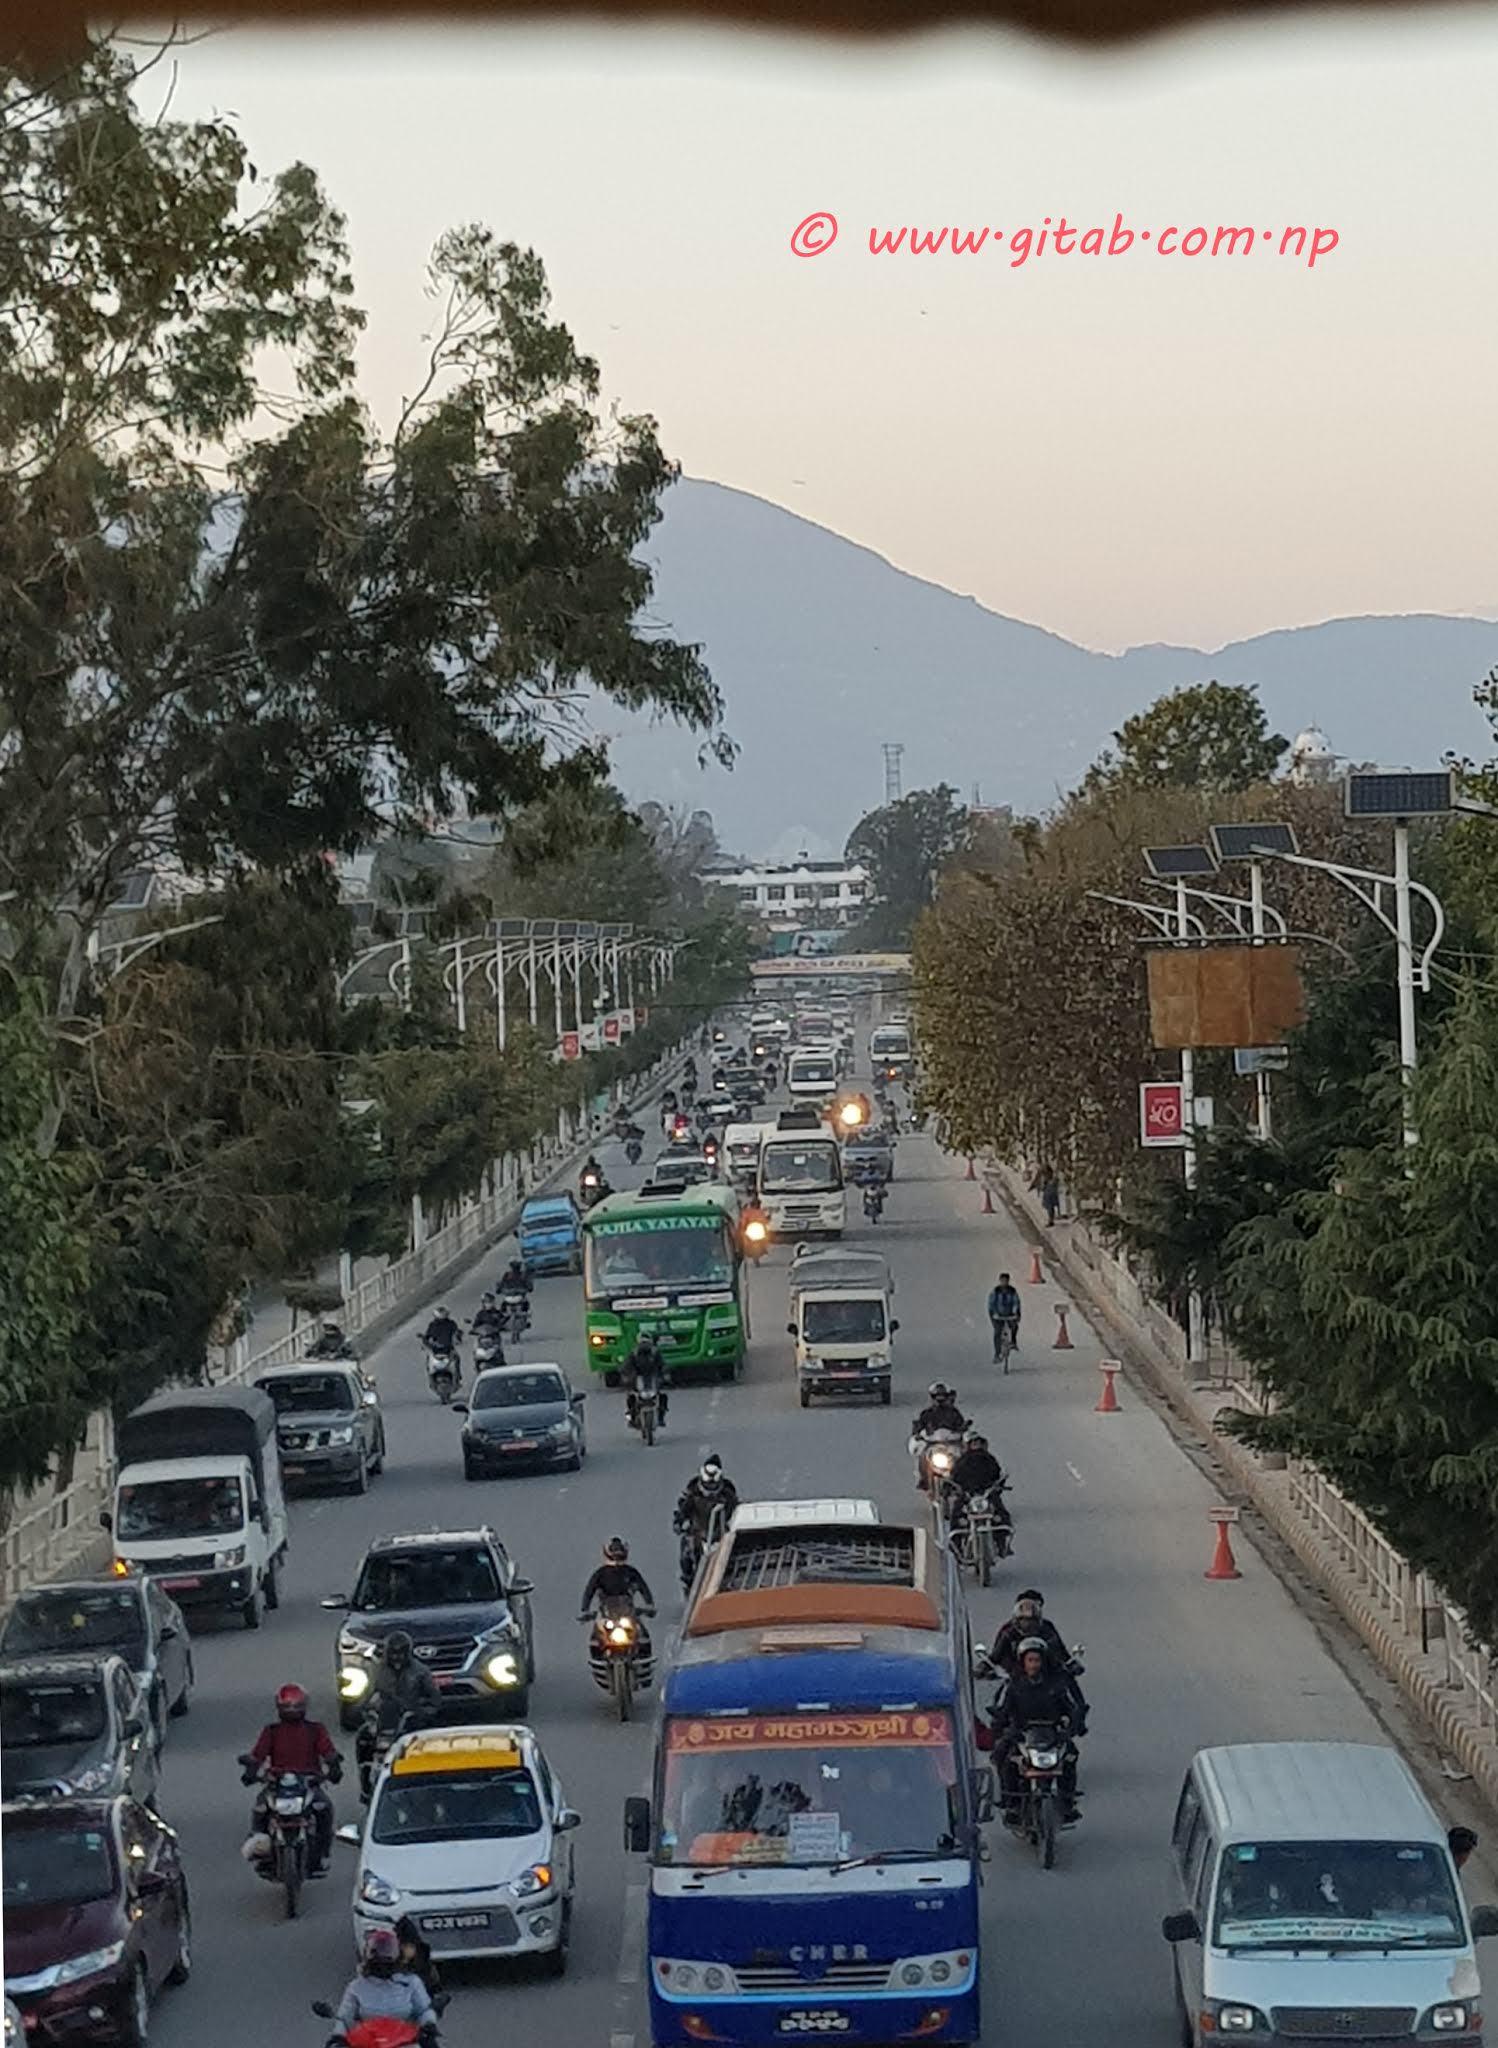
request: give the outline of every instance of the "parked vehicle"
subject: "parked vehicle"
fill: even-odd
[[[88,2043],[88,2048],[146,2048],[152,1998],[164,1985],[185,1983],[191,1971],[191,1932],[187,1890],[176,1833],[140,1802],[119,1796],[8,1806],[4,1814],[4,1972],[8,1996],[22,2012],[28,2042],[44,2048]]]
[[[127,1664],[146,1703],[157,1747],[164,1741],[167,1719],[188,1713],[194,1681],[192,1648],[182,1613],[157,1581],[138,1577],[66,1581],[27,1589],[19,1593],[0,1627],[0,1663],[57,1655],[115,1653]]]
[[[521,1575],[494,1529],[487,1526],[455,1531],[383,1536],[370,1545],[351,1593],[323,1598],[322,1607],[345,1616],[336,1642],[335,1665],[342,1727],[359,1727],[384,1639],[397,1628],[411,1635],[420,1665],[430,1673],[444,1701],[473,1719],[484,1707],[523,1717],[535,1673],[531,1582]]]
[[[384,1471],[386,1452],[385,1426],[376,1388],[354,1364],[334,1363],[283,1367],[262,1374],[254,1383],[271,1398],[277,1414],[277,1436],[283,1478],[312,1484],[331,1483],[356,1496],[367,1491],[371,1477]]]
[[[530,1198],[523,1206],[517,1232],[520,1257],[527,1271],[533,1274],[563,1273],[576,1274],[582,1270],[581,1208],[569,1191]]]
[[[473,1480],[507,1470],[542,1467],[578,1471],[586,1455],[586,1437],[582,1409],[586,1394],[575,1391],[561,1367],[555,1364],[513,1364],[485,1370],[476,1379],[468,1400],[453,1405],[466,1418],[461,1437],[464,1479]]]
[[[0,1667],[0,1777],[6,1797],[109,1798],[124,1794],[146,1805],[155,1803],[159,1781],[158,1753],[147,1704],[124,1658],[107,1653],[20,1659]]]
[[[122,1419],[115,1434],[118,1464],[113,1510],[105,1510],[100,1521],[112,1531],[117,1570],[155,1576],[185,1611],[202,1606],[238,1612],[246,1628],[259,1628],[264,1610],[279,1605],[279,1571],[288,1549],[289,1527],[277,1437],[277,1413],[271,1398],[259,1388],[226,1386],[159,1393]]]

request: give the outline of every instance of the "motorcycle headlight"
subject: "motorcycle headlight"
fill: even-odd
[[[497,1689],[513,1688],[519,1684],[520,1678],[518,1663],[514,1653],[507,1651],[497,1651],[486,1658],[483,1667],[485,1679]]]
[[[367,1869],[362,1875],[359,1888],[359,1897],[366,1903],[383,1907],[393,1907],[399,1903],[401,1896],[399,1889],[375,1872]]]
[[[634,1639],[636,1631],[634,1623],[624,1620],[611,1622],[606,1630],[609,1642],[618,1646],[628,1646]]]
[[[951,1469],[954,1461],[950,1453],[942,1450],[932,1452],[930,1461],[934,1470],[945,1472]]]
[[[246,1547],[242,1544],[216,1552],[214,1559],[214,1569],[232,1570],[244,1565],[246,1554]]]
[[[114,1968],[123,1958],[125,1943],[121,1941],[69,1959],[54,1966],[43,1974],[45,1981],[38,1984],[37,1989],[55,1988]]]
[[[1034,1750],[1029,1753],[1029,1761],[1037,1768],[1044,1769],[1055,1768],[1060,1762],[1059,1752],[1052,1750]]]
[[[513,1882],[512,1888],[517,1897],[529,1897],[548,1891],[553,1885],[553,1872],[551,1866],[544,1864],[537,1864],[519,1875]]]

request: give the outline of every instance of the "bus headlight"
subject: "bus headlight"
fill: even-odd
[[[961,1990],[971,1981],[974,1967],[974,1957],[972,1951],[950,1951],[900,1960],[891,1966],[888,1988],[912,1990],[927,1986],[940,1986],[953,1990]]]

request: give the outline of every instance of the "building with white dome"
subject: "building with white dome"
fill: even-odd
[[[1290,746],[1289,780],[1301,786],[1328,786],[1337,779],[1342,763],[1331,747],[1324,733],[1312,723],[1299,733]]]

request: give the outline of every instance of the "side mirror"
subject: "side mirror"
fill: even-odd
[[[980,1823],[990,1822],[994,1818],[995,1806],[995,1789],[992,1768],[985,1765],[976,1767],[972,1773],[972,1792],[975,1816]]]
[[[586,1391],[579,1391],[573,1394],[572,1399],[573,1405],[581,1405],[586,1402],[588,1396]]]
[[[164,1623],[159,1632],[159,1639],[163,1642],[171,1641],[177,1639],[179,1632],[174,1623]]]
[[[567,1832],[575,1829],[581,1825],[582,1816],[573,1809],[564,1807],[557,1814],[553,1823],[553,1832],[558,1833]]]
[[[348,1596],[341,1595],[323,1597],[318,1603],[321,1608],[328,1611],[347,1611],[351,1603]]]
[[[355,1823],[346,1823],[336,1830],[335,1837],[337,1841],[353,1847],[358,1847],[362,1839],[359,1826]]]
[[[1472,1908],[1470,1916],[1471,1931],[1474,1939],[1483,1939],[1498,1935],[1498,1907],[1485,1904]]]
[[[122,1732],[125,1737],[133,1739],[141,1737],[145,1731],[145,1724],[141,1716],[133,1713],[126,1718],[122,1725]],[[154,1873],[142,1873],[144,1877]]]
[[[470,1412],[469,1403],[456,1400],[449,1404],[452,1411],[457,1414],[467,1415]]]
[[[626,1798],[624,1810],[624,1840],[626,1851],[640,1855],[648,1851],[651,1831],[651,1806],[648,1798],[641,1796]]]
[[[889,1327],[892,1335],[900,1329],[900,1323],[898,1319],[891,1319]]]
[[[170,1880],[164,1872],[152,1869],[142,1869],[134,1875],[133,1888],[137,1897],[144,1898],[163,1895],[169,1888]]]
[[[795,1337],[797,1334],[797,1325],[793,1322],[788,1322],[786,1326],[787,1333]]]
[[[512,1597],[525,1597],[535,1593],[534,1583],[526,1579],[517,1577],[511,1581],[508,1591]]]
[[[98,1519],[99,1525],[107,1531],[111,1531],[113,1527],[113,1517],[111,1512],[108,1508],[99,1510]]]
[[[1201,1929],[1195,1913],[1190,1911],[1182,1911],[1166,1915],[1162,1922],[1162,1933],[1167,1942],[1177,1944],[1201,1939]]]

